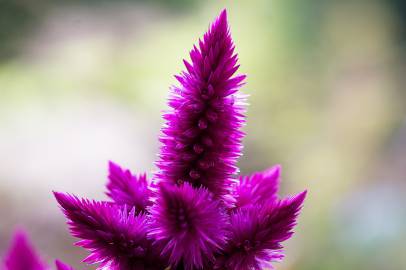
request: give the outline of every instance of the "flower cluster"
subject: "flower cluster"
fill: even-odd
[[[163,116],[166,121],[160,139],[162,144],[157,164],[158,170],[150,181],[145,174],[135,175],[111,162],[109,166],[109,177],[106,194],[110,197],[111,201],[101,202],[78,198],[72,195],[54,192],[55,196],[67,218],[72,235],[80,239],[77,245],[89,250],[90,254],[84,261],[91,264],[98,263],[100,269],[127,270],[183,270],[206,269],[231,270],[260,270],[283,257],[281,243],[291,237],[300,210],[307,192],[280,200],[277,194],[280,180],[280,165],[246,176],[238,177],[237,158],[241,156],[243,132],[241,128],[245,122],[245,96],[237,92],[244,83],[245,75],[234,75],[239,68],[227,20],[225,9],[210,27],[208,31],[190,53],[191,62],[184,60],[186,71],[176,77],[180,84],[172,88],[169,100],[169,110]]]

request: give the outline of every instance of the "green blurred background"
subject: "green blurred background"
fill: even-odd
[[[200,1],[175,0],[165,1],[50,1],[0,0],[0,257],[4,254],[15,226],[25,227],[45,259],[59,258],[81,269],[89,269],[80,263],[86,252],[72,246],[74,239],[70,237],[63,217],[52,198],[51,190],[65,191],[97,199],[104,198],[103,186],[106,181],[107,160],[113,160],[138,172],[155,170],[153,163],[158,152],[158,138],[169,85],[176,83],[172,75],[181,72],[182,60],[223,7],[228,9],[232,32],[240,58],[241,72],[248,74],[248,82],[242,91],[250,95],[244,154],[240,161],[241,172],[245,173],[263,169],[276,163],[282,164],[284,169],[281,194],[286,195],[309,189],[309,194],[294,237],[286,243],[287,258],[275,268],[283,270],[406,269],[406,37],[406,0],[298,0]]]

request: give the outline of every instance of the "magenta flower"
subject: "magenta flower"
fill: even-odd
[[[240,129],[245,122],[245,97],[238,92],[246,75],[234,75],[238,67],[225,9],[211,26],[197,47],[193,48],[190,54],[191,62],[184,61],[187,71],[176,77],[180,84],[172,89],[169,101],[170,110],[164,115],[166,122],[162,130],[160,156],[157,162],[158,170],[151,181],[147,181],[145,174],[137,176],[113,163],[109,163],[109,178],[107,194],[114,202],[97,202],[59,193],[54,194],[67,218],[72,235],[82,240],[76,244],[90,250],[90,255],[84,261],[91,264],[100,263],[99,269],[128,270],[203,270],[260,270],[283,258],[282,243],[291,237],[307,192],[281,200],[277,195],[282,169],[278,166],[246,176],[237,176],[236,161],[241,154],[243,133]]]
[[[112,204],[104,202],[91,201],[84,199],[81,200],[74,196],[55,192],[54,194],[57,200],[69,221],[68,224],[72,235],[81,239],[83,239],[75,244],[91,251],[91,253],[84,261],[91,264],[100,263],[102,268],[106,267],[119,270],[129,270],[160,269],[164,268],[159,259],[159,249],[152,249],[152,241],[147,238],[148,227],[147,226],[147,217],[143,214],[135,215],[135,207],[130,211],[127,210],[126,206],[122,207]]]
[[[222,253],[217,259],[214,269],[241,270],[251,269],[260,270],[271,266],[270,262],[279,261],[283,258],[281,243],[291,237],[293,228],[296,224],[296,220],[306,195],[306,191],[295,196],[282,200],[270,200],[265,206],[257,205],[251,205],[237,210],[231,214],[231,220],[229,228],[230,232],[230,239],[227,244]]]
[[[39,256],[29,241],[29,240],[24,231],[20,230],[15,233],[12,244],[4,261],[4,270],[48,270],[50,269],[43,261]],[[61,262],[57,260],[56,263],[58,270],[74,270],[73,268],[69,267]],[[66,268],[61,268],[63,266]]]
[[[175,184],[189,182],[195,187],[204,186],[217,197],[229,194],[228,187],[235,181],[233,177],[238,171],[236,164],[237,159],[241,154],[241,142],[243,135],[240,129],[244,122],[244,98],[236,93],[246,75],[232,76],[238,69],[237,60],[227,21],[226,11],[224,10],[210,28],[199,43],[199,49],[194,47],[190,54],[191,64],[184,60],[187,71],[176,77],[181,85],[173,88],[169,101],[170,111],[164,115],[166,123],[162,131],[160,159],[157,164],[160,170],[154,177],[160,182]]]

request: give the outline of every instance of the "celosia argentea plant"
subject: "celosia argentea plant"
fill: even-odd
[[[191,62],[184,61],[187,70],[176,77],[180,84],[172,89],[169,101],[170,110],[164,114],[165,123],[160,140],[162,144],[157,165],[159,169],[150,182],[144,174],[136,175],[111,162],[109,166],[109,181],[107,185],[107,193],[112,202],[98,202],[56,192],[55,196],[67,218],[72,235],[81,239],[77,244],[89,250],[90,254],[84,261],[88,263],[100,263],[100,269],[141,270],[185,269],[258,270],[271,267],[270,263],[283,257],[281,243],[290,237],[307,192],[279,200],[277,193],[280,177],[280,167],[276,166],[262,172],[237,177],[236,161],[241,154],[243,133],[240,129],[245,121],[245,97],[237,92],[244,83],[246,75],[234,75],[239,67],[228,25],[225,9],[210,27],[208,31],[190,53]]]

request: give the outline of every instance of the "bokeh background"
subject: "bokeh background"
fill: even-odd
[[[250,95],[244,154],[239,163],[243,173],[260,170],[277,163],[284,165],[282,194],[293,194],[308,188],[309,194],[294,237],[286,243],[286,260],[275,265],[280,270],[406,269],[406,2],[402,0],[283,0],[218,1],[157,0],[153,1],[50,1],[0,0],[0,256],[4,255],[14,228],[18,226],[26,228],[45,260],[60,258],[80,269],[90,269],[79,262],[87,252],[72,246],[74,239],[69,235],[64,219],[51,194],[51,190],[65,191],[102,200],[109,159],[138,172],[152,173],[159,145],[157,139],[162,122],[160,113],[165,109],[169,86],[175,83],[173,75],[182,70],[182,60],[222,8],[227,7],[237,51],[240,57],[241,71],[248,74],[248,82],[243,91]]]

